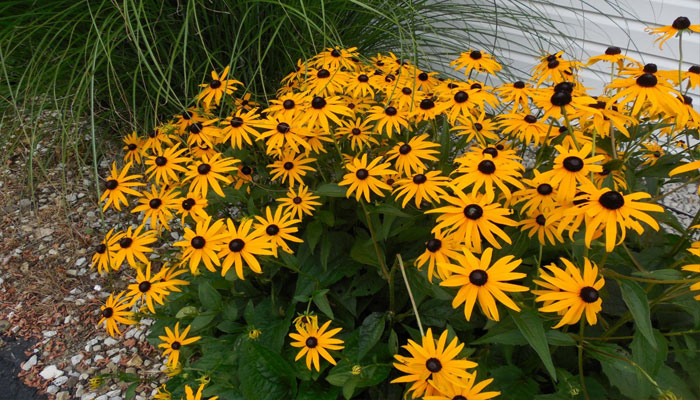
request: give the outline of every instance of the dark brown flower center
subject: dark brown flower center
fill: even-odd
[[[429,75],[427,74],[428,73],[422,72],[417,76],[419,80],[423,81],[427,81],[429,79]]]
[[[361,130],[358,128],[354,128],[351,130],[351,134],[356,136],[361,134]]]
[[[243,166],[240,171],[242,174],[247,176],[252,174],[252,169],[251,167],[246,165],[247,166]]]
[[[211,170],[211,166],[210,165],[206,163],[201,163],[197,168],[197,170],[200,175],[204,175],[208,174]]]
[[[298,196],[297,196],[293,198],[292,201],[294,204],[298,204],[297,205],[302,203],[302,198]]]
[[[102,315],[103,317],[108,319],[112,317],[114,313],[114,312],[113,308],[109,307],[107,307],[102,311]]]
[[[690,67],[689,66],[688,72],[694,73],[696,74],[700,74],[700,65],[694,65]]]
[[[293,163],[288,161],[283,164],[283,168],[288,171],[293,169],[294,168],[294,164]]]
[[[474,123],[474,127],[477,131],[481,131],[483,129],[483,125],[482,124],[477,122],[478,123]]]
[[[174,350],[179,350],[181,347],[181,343],[177,341],[174,341],[171,345],[171,349]]]
[[[681,16],[681,17],[676,18],[672,24],[673,29],[681,30],[689,28],[691,24],[690,20],[686,17]]]
[[[322,109],[326,106],[327,102],[324,98],[319,96],[316,96],[312,99],[311,104],[314,109]]]
[[[474,269],[469,275],[469,282],[477,286],[482,286],[486,284],[488,280],[488,275],[486,271],[479,269]]]
[[[438,359],[433,357],[426,360],[426,367],[431,373],[435,373],[439,372],[442,368],[442,364],[441,363]]]
[[[158,198],[154,198],[149,201],[149,207],[153,209],[158,209],[162,204],[162,200]]]
[[[514,88],[521,89],[525,88],[525,83],[522,81],[516,81],[513,85]]]
[[[654,74],[650,73],[645,73],[637,78],[636,81],[637,85],[642,87],[649,88],[654,87],[657,85],[658,81],[657,77]]]
[[[468,400],[467,398],[461,395],[457,395],[453,397],[452,400]]]
[[[442,244],[440,240],[435,238],[431,238],[426,244],[426,249],[431,252],[436,252],[441,248]]]
[[[482,152],[482,154],[487,154],[491,156],[492,158],[496,158],[498,155],[498,151],[496,148],[492,147],[486,147]]]
[[[549,195],[553,192],[553,189],[551,185],[546,183],[544,183],[539,185],[536,189],[538,193],[539,194],[544,196]]]
[[[466,92],[462,91],[458,91],[454,96],[453,98],[456,103],[462,103],[466,102],[469,98],[469,96]]]
[[[358,179],[363,180],[367,179],[369,177],[369,173],[367,169],[361,168],[362,169],[358,169],[355,174]]]
[[[191,134],[198,134],[202,131],[203,125],[199,122],[189,125],[188,130]]]
[[[599,292],[594,288],[589,286],[585,286],[587,287],[582,288],[579,295],[582,300],[587,303],[592,303],[598,300],[599,298]]]
[[[419,105],[422,110],[429,110],[435,107],[435,104],[433,100],[429,99],[423,99],[420,103],[420,105]]]
[[[413,178],[413,182],[416,184],[422,184],[426,182],[427,181],[427,177],[423,174],[416,174]]]
[[[402,93],[405,95],[411,95],[412,93],[412,89],[407,87],[403,87],[405,88],[402,88]]]
[[[277,124],[276,129],[279,133],[285,134],[289,132],[291,128],[289,124],[285,122],[282,122]]]
[[[480,51],[474,50],[475,51],[471,51],[469,55],[471,59],[476,60],[481,59],[482,57],[482,55]]]
[[[571,103],[572,99],[572,97],[570,93],[563,91],[558,91],[553,94],[550,99],[551,104],[555,106],[565,106]]]
[[[119,243],[120,247],[125,249],[130,247],[133,242],[133,239],[129,237],[125,237],[121,239],[120,239]]]
[[[184,111],[181,115],[183,120],[190,120],[192,118],[192,114],[188,111]]]
[[[537,118],[535,116],[531,115],[527,115],[524,119],[527,123],[532,124],[533,124],[537,122]]]
[[[334,57],[336,58],[341,56],[341,54],[337,49],[333,49],[330,53],[332,57]]]
[[[129,151],[133,151],[137,149],[137,145],[132,143],[128,145],[128,149]]]
[[[535,218],[536,223],[541,226],[544,226],[546,222],[546,218],[541,214]]]
[[[410,145],[408,144],[404,144],[399,147],[399,152],[401,155],[405,155],[409,153],[412,149]]]
[[[235,128],[237,128],[243,125],[244,122],[243,119],[237,116],[231,118],[230,125]]]
[[[277,225],[273,224],[271,224],[267,226],[266,230],[266,234],[270,236],[274,236],[278,234],[280,230],[280,229]]]
[[[306,347],[309,348],[315,348],[318,344],[318,342],[317,338],[313,337],[308,337],[305,342]]]
[[[357,78],[358,81],[362,83],[365,83],[369,81],[369,77],[365,74],[360,74]]]
[[[157,166],[161,167],[167,164],[167,158],[166,158],[162,156],[159,156],[155,158],[155,161],[154,161]]]
[[[613,191],[609,191],[601,195],[599,199],[599,203],[605,208],[609,210],[616,210],[624,206],[625,202],[624,198],[619,192]]]
[[[606,55],[617,55],[621,54],[621,50],[619,47],[613,46],[611,46],[607,48],[605,52]]]
[[[188,199],[183,200],[181,204],[183,209],[187,211],[188,211],[196,204],[195,200],[191,198],[186,198]]]
[[[477,168],[479,172],[489,175],[494,173],[496,169],[496,167],[494,163],[490,160],[483,160],[478,164]]]
[[[152,285],[150,281],[143,281],[139,283],[138,288],[141,293],[146,293],[150,290]]]
[[[118,185],[118,181],[113,179],[109,179],[111,180],[107,180],[105,184],[106,189],[111,190],[112,190],[116,189]]]
[[[96,253],[100,254],[104,254],[106,251],[106,246],[104,243],[100,243],[100,244],[96,246],[95,251]]]
[[[483,210],[481,206],[474,204],[470,204],[472,205],[467,205],[463,210],[464,215],[469,219],[473,220],[477,220],[483,216]]]
[[[295,106],[295,102],[289,98],[282,103],[283,108],[287,110],[293,109]]]
[[[397,110],[395,107],[391,106],[390,106],[385,109],[385,114],[389,116],[393,116],[397,114]]]
[[[195,237],[191,239],[191,246],[195,249],[201,249],[206,245],[206,241],[204,237],[200,236],[195,236]]]
[[[584,163],[582,159],[576,156],[568,156],[570,157],[566,157],[563,161],[563,166],[567,171],[572,172],[577,172],[583,169],[584,165]]]
[[[231,252],[239,252],[243,250],[245,246],[245,242],[242,240],[238,238],[235,239],[229,242],[228,246]]]
[[[652,63],[647,63],[643,68],[643,72],[648,73],[654,74],[654,73],[658,72],[658,67],[656,64]]]
[[[317,76],[319,78],[324,79],[330,77],[331,74],[329,73],[331,72],[326,69],[322,69],[318,71]]]
[[[210,82],[210,86],[212,89],[216,89],[220,87],[221,87],[222,84],[220,80],[213,80]]]
[[[557,68],[560,64],[558,60],[554,59],[556,60],[549,61],[547,65],[547,66],[549,69],[553,69]]]

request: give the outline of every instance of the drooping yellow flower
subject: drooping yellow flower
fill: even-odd
[[[502,393],[497,391],[482,392],[489,384],[493,382],[492,378],[481,381],[477,381],[477,372],[475,371],[469,375],[469,377],[461,381],[457,384],[450,382],[442,386],[438,386],[433,380],[428,382],[435,387],[439,393],[433,396],[426,396],[423,400],[488,400],[498,396]]]
[[[522,261],[510,255],[500,258],[491,265],[493,249],[488,247],[483,253],[480,259],[476,257],[467,249],[463,247],[462,254],[457,254],[453,259],[453,263],[444,263],[440,266],[452,273],[449,277],[441,282],[439,286],[460,287],[452,302],[452,307],[456,308],[464,302],[464,312],[466,320],[470,320],[473,308],[477,300],[482,311],[487,318],[498,321],[499,315],[496,300],[512,310],[520,311],[519,307],[504,292],[524,292],[530,290],[526,287],[507,282],[524,278],[526,274],[514,271]]]
[[[660,34],[661,36],[654,40],[659,44],[659,48],[662,49],[663,44],[669,39],[686,31],[700,32],[700,25],[691,25],[691,21],[686,17],[682,16],[675,19],[671,25],[667,26],[655,27],[657,28],[647,27],[645,30],[651,34]]]

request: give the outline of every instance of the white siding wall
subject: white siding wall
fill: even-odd
[[[562,23],[557,28],[565,34],[547,32],[545,28],[537,28],[537,34],[500,27],[493,21],[478,22],[479,28],[499,29],[502,39],[484,39],[494,45],[492,49],[487,49],[498,55],[500,60],[518,75],[525,75],[536,62],[536,55],[564,50],[569,59],[586,60],[590,56],[602,54],[609,45],[619,46],[626,55],[646,63],[655,62],[660,69],[678,69],[678,38],[667,40],[662,52],[654,42],[655,36],[649,35],[644,29],[648,26],[670,25],[678,16],[687,16],[693,24],[700,24],[700,0],[619,0],[615,1],[595,0],[527,0],[516,2],[505,0],[455,0],[465,2],[476,2],[491,6],[517,8],[521,11],[532,9],[534,14],[540,13]],[[683,69],[700,64],[700,33],[683,34]],[[599,62],[593,69],[582,72],[585,85],[598,90],[609,76],[609,64]],[[696,109],[700,108],[700,90],[695,90],[692,94]]]

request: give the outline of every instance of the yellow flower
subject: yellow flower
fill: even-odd
[[[201,384],[198,389],[196,393],[187,385],[185,385],[185,389],[186,399],[184,400],[205,400],[202,396],[202,392],[205,386],[204,384]],[[219,396],[213,396],[211,397],[207,397],[206,400],[218,400]]]
[[[134,320],[133,321],[134,313],[128,311],[131,307],[131,300],[128,296],[124,296],[125,292],[121,291],[115,298],[114,293],[109,296],[105,304],[100,308],[101,312],[101,318],[98,323],[99,326],[105,321],[105,328],[111,337],[120,336],[121,334],[118,328],[118,323],[129,325],[135,324],[138,322]]]
[[[460,241],[455,239],[454,235],[446,235],[441,232],[435,232],[433,236],[425,244],[425,251],[416,259],[415,264],[419,269],[428,264],[428,278],[431,283],[435,270],[439,278],[443,280],[450,276],[449,270],[445,269],[444,265],[459,255],[458,251],[460,247]]]
[[[415,198],[415,204],[417,208],[421,208],[421,203],[424,199],[431,202],[439,203],[442,196],[448,196],[447,192],[441,187],[447,185],[447,177],[440,176],[440,171],[430,171],[423,173],[417,173],[412,177],[401,179],[396,182],[399,187],[394,190],[395,195],[397,200],[403,196],[402,209],[410,200]]]
[[[379,157],[374,159],[368,165],[367,160],[367,154],[363,154],[361,158],[355,158],[345,166],[350,172],[344,175],[343,180],[338,184],[341,186],[349,186],[345,196],[349,198],[352,193],[355,192],[355,196],[358,202],[363,195],[368,203],[370,200],[370,190],[383,198],[384,194],[381,190],[391,190],[391,187],[377,178],[386,175],[394,174],[397,172],[389,169],[390,163],[382,163]]]
[[[202,197],[206,198],[209,186],[213,189],[215,193],[222,197],[226,197],[218,181],[228,182],[227,176],[221,175],[237,168],[233,165],[241,161],[236,159],[227,157],[222,157],[221,153],[216,153],[213,157],[209,157],[203,154],[202,159],[191,164],[187,172],[184,181],[191,180],[189,190],[200,193]]]
[[[494,74],[502,69],[502,66],[497,62],[496,62],[490,54],[484,53],[478,50],[471,50],[462,53],[455,61],[450,62],[450,66],[454,66],[455,70],[459,70],[465,68],[464,74],[468,76],[473,69],[478,73],[483,72],[491,74]]]
[[[122,263],[126,259],[132,268],[136,268],[136,258],[144,263],[148,263],[149,261],[145,254],[154,251],[146,245],[157,241],[156,232],[151,230],[140,232],[146,227],[142,225],[132,232],[132,228],[129,226],[126,232],[122,232],[117,234],[119,248],[117,250],[114,256],[112,268],[118,270]]]
[[[228,65],[220,75],[215,71],[210,72],[212,80],[208,83],[200,84],[200,87],[205,88],[198,96],[198,100],[202,101],[207,109],[211,106],[212,101],[218,106],[224,94],[230,95],[237,89],[234,85],[242,85],[242,83],[233,79],[226,79],[230,68]]]
[[[319,359],[322,357],[333,365],[336,365],[336,362],[327,350],[340,350],[344,348],[342,340],[332,337],[342,330],[339,328],[335,328],[327,331],[331,321],[329,320],[319,328],[313,324],[308,324],[304,326],[296,325],[297,333],[290,333],[289,335],[294,341],[290,343],[292,347],[302,348],[295,358],[295,362],[306,355],[306,366],[310,371],[312,368],[312,363],[316,370],[320,372],[320,364]]]
[[[141,158],[143,151],[143,140],[137,136],[136,132],[132,132],[132,133],[124,137],[122,141],[126,144],[123,148],[125,151],[124,162],[134,162],[137,164],[141,164]]]
[[[539,309],[543,312],[559,312],[566,311],[558,324],[554,326],[555,329],[567,324],[574,324],[578,322],[584,312],[589,325],[595,325],[597,321],[597,313],[602,310],[602,301],[599,292],[603,287],[605,282],[601,276],[598,280],[598,267],[587,258],[584,258],[584,266],[583,273],[567,259],[560,258],[565,267],[565,271],[553,264],[544,267],[554,274],[550,275],[544,271],[539,277],[545,281],[534,280],[535,283],[544,287],[551,285],[559,290],[540,290],[540,295],[535,298],[538,302],[551,302]]]
[[[510,281],[524,278],[526,274],[512,271],[521,264],[522,260],[516,259],[511,255],[500,258],[491,265],[493,249],[488,247],[478,260],[467,248],[463,248],[462,254],[457,254],[453,259],[454,263],[442,263],[441,267],[449,271],[451,275],[440,283],[440,286],[460,287],[452,302],[452,307],[456,308],[464,302],[464,312],[466,320],[470,320],[473,308],[477,300],[482,311],[487,318],[498,321],[499,315],[496,300],[513,310],[520,311],[519,307],[504,292],[524,292],[530,290],[526,287],[508,282]]]
[[[265,210],[265,217],[260,216],[256,216],[257,221],[253,234],[266,238],[269,242],[273,257],[277,257],[278,254],[277,249],[279,247],[288,254],[294,253],[285,241],[290,241],[298,243],[302,243],[304,241],[291,234],[298,232],[298,228],[295,225],[301,221],[297,219],[292,219],[292,214],[284,213],[282,207],[278,207],[273,214],[269,206]]]
[[[118,267],[119,266],[114,266],[113,259],[119,247],[118,242],[119,239],[118,235],[113,235],[114,227],[107,234],[103,240],[95,248],[95,252],[92,258],[92,267],[97,267],[98,273],[107,272],[110,266]]]
[[[288,152],[279,160],[275,161],[271,164],[266,166],[271,169],[271,180],[274,180],[280,177],[283,184],[286,180],[290,188],[293,187],[296,182],[303,184],[302,178],[307,175],[307,171],[317,171],[312,167],[305,165],[317,160],[314,158],[307,158],[302,155],[296,155],[292,152]]]
[[[164,298],[170,293],[167,289],[170,283],[163,281],[163,270],[155,274],[151,274],[151,263],[147,263],[145,274],[141,268],[136,268],[137,274],[136,282],[128,286],[129,291],[127,295],[131,298],[130,306],[141,300],[142,304],[145,303],[149,311],[155,314],[154,301],[160,305],[164,305]]]
[[[648,26],[645,30],[651,34],[660,34],[661,36],[654,40],[659,44],[659,48],[662,49],[663,44],[668,40],[674,36],[681,34],[686,31],[700,32],[700,25],[691,25],[690,19],[682,16],[675,19],[671,25],[653,28]]]
[[[591,144],[585,144],[580,150],[572,149],[567,149],[560,145],[556,145],[555,148],[560,154],[554,159],[554,164],[552,170],[542,173],[542,179],[550,184],[557,192],[557,199],[560,201],[569,201],[573,199],[577,192],[577,183],[585,184],[590,183],[589,176],[591,172],[598,172],[602,171],[602,166],[593,164],[604,159],[604,155],[598,155],[588,158],[592,148]]]
[[[316,201],[321,197],[315,196],[307,187],[301,184],[295,192],[294,187],[290,187],[286,197],[277,199],[277,201],[281,203],[285,213],[289,213],[293,218],[295,217],[301,220],[304,214],[309,215],[313,215],[314,207],[322,204]]]
[[[178,172],[185,172],[188,170],[180,164],[190,162],[190,157],[183,156],[183,153],[188,150],[185,148],[179,149],[179,144],[169,148],[164,151],[157,149],[154,155],[146,159],[145,164],[149,168],[145,171],[149,179],[155,178],[154,183],[161,183],[167,185],[173,182],[179,182]]]
[[[235,149],[242,149],[244,140],[250,147],[253,144],[250,138],[251,134],[256,140],[259,135],[258,131],[254,129],[259,120],[256,108],[246,112],[242,109],[240,109],[224,120],[224,124],[221,130],[223,141],[230,140],[231,146]]]
[[[393,147],[387,154],[387,161],[395,160],[395,166],[398,172],[410,176],[414,173],[423,173],[426,167],[422,160],[433,161],[439,161],[435,156],[439,151],[432,149],[441,145],[428,141],[428,134],[423,134],[411,138],[408,143],[400,142]]]
[[[270,116],[265,120],[258,123],[258,126],[266,130],[259,135],[258,140],[266,139],[267,153],[272,154],[276,152],[281,151],[287,146],[296,153],[300,153],[300,146],[309,151],[310,146],[305,137],[310,136],[308,129],[303,126],[303,121],[299,115],[291,115],[279,114],[274,116]]]
[[[423,400],[487,400],[498,396],[502,393],[497,391],[486,392],[482,392],[489,384],[493,382],[493,379],[487,379],[480,382],[476,381],[477,373],[476,371],[461,381],[457,384],[450,382],[443,386],[435,386],[439,393],[439,395],[427,396]],[[430,385],[436,385],[436,382],[430,381]]]
[[[169,327],[165,327],[166,336],[159,336],[159,339],[164,342],[158,345],[159,348],[164,348],[165,350],[163,356],[168,356],[167,365],[174,366],[178,364],[180,353],[182,346],[188,345],[196,342],[202,338],[198,336],[187,338],[187,334],[189,333],[191,326],[189,325],[180,334],[179,327],[179,323],[178,321],[172,331]],[[201,395],[201,386],[198,395]]]
[[[453,173],[461,174],[452,180],[452,184],[456,190],[462,190],[468,186],[472,186],[472,195],[476,195],[483,186],[485,192],[494,194],[494,186],[497,186],[508,199],[511,195],[511,191],[507,184],[523,189],[520,170],[525,169],[522,165],[511,161],[502,157],[495,160],[489,153],[471,151],[465,156],[457,160],[460,165]]]
[[[132,164],[131,162],[127,163],[121,171],[118,171],[116,167],[116,163],[113,162],[110,176],[106,179],[105,186],[105,192],[101,195],[100,200],[101,201],[107,200],[103,208],[104,212],[111,204],[116,210],[121,211],[121,204],[128,205],[128,200],[126,199],[125,194],[130,194],[136,196],[142,195],[131,187],[142,186],[145,184],[138,182],[132,182],[143,177],[140,175],[127,175]]]
[[[245,279],[243,275],[243,263],[244,261],[253,272],[260,274],[262,270],[255,256],[260,255],[272,255],[269,241],[265,238],[260,236],[260,233],[250,232],[253,222],[252,218],[241,221],[237,229],[230,218],[226,220],[227,230],[223,240],[227,245],[222,246],[218,254],[219,258],[222,259],[222,270],[221,275],[224,277],[232,265],[235,266],[236,275],[242,280]]]
[[[391,105],[386,107],[376,106],[371,108],[370,113],[366,120],[367,121],[377,121],[376,126],[376,130],[380,133],[385,132],[390,139],[394,132],[400,132],[402,127],[408,128],[408,123],[406,119],[406,112],[399,109]]]
[[[185,227],[184,240],[174,243],[175,246],[184,248],[182,259],[183,263],[189,261],[189,268],[194,275],[202,260],[208,270],[214,272],[215,270],[214,265],[221,265],[220,260],[216,253],[222,248],[222,241],[226,235],[223,231],[224,227],[224,220],[217,220],[210,226],[211,216],[197,222],[195,230]]]
[[[150,220],[151,229],[158,229],[162,226],[169,231],[168,221],[174,217],[171,211],[177,208],[178,199],[177,199],[173,189],[167,190],[165,186],[158,191],[153,184],[150,192],[143,192],[143,196],[139,200],[139,204],[130,212],[135,213],[144,211],[144,220]]]

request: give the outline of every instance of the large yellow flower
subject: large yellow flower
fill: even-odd
[[[377,178],[386,175],[394,174],[397,172],[390,169],[390,163],[381,163],[381,158],[377,157],[368,164],[367,161],[367,154],[363,154],[359,159],[355,158],[345,166],[350,172],[344,175],[343,180],[338,184],[342,186],[349,186],[346,193],[347,198],[355,191],[355,197],[358,202],[363,195],[368,203],[370,200],[370,191],[378,195],[383,197],[384,193],[380,190],[391,190],[391,187]]]
[[[306,366],[310,371],[312,368],[312,363],[316,370],[320,372],[320,360],[319,355],[335,366],[336,362],[327,350],[340,350],[344,348],[343,341],[333,337],[343,328],[336,328],[327,330],[330,325],[331,321],[329,320],[319,328],[315,323],[301,324],[296,324],[297,333],[290,333],[289,336],[294,340],[290,345],[301,349],[295,358],[295,362],[306,355]]]
[[[411,138],[408,143],[400,142],[393,147],[387,154],[387,161],[395,160],[395,167],[398,172],[410,176],[414,173],[420,173],[427,169],[422,160],[431,161],[438,161],[435,155],[440,153],[433,148],[441,146],[428,140],[428,134],[423,134]]]
[[[484,53],[478,50],[469,50],[469,51],[461,53],[459,57],[450,63],[451,66],[454,66],[455,70],[459,70],[465,68],[464,75],[470,75],[471,70],[475,70],[477,73],[482,72],[493,74],[502,69],[502,67],[498,62],[494,60],[490,54]]]
[[[199,84],[200,87],[204,88],[198,96],[198,100],[202,101],[206,108],[210,108],[212,102],[218,106],[224,94],[230,95],[237,89],[234,85],[242,85],[242,83],[233,79],[226,79],[230,68],[228,65],[220,75],[215,71],[211,71],[211,80],[209,83]]]
[[[182,155],[187,149],[185,148],[179,149],[179,144],[164,150],[158,148],[153,156],[146,158],[145,165],[149,167],[146,171],[149,179],[154,179],[154,183],[161,183],[167,185],[172,182],[179,183],[179,178],[178,173],[188,171],[181,164],[189,162],[190,158]]]
[[[306,165],[317,160],[314,158],[308,158],[301,154],[296,155],[292,152],[286,152],[281,159],[275,161],[271,164],[266,166],[271,169],[271,181],[281,177],[282,183],[287,182],[289,187],[293,187],[296,182],[303,184],[303,178],[307,173],[307,171],[316,171],[313,167]]]
[[[201,160],[192,163],[187,171],[185,181],[191,180],[189,190],[198,192],[205,198],[207,197],[208,189],[211,186],[215,193],[222,197],[226,197],[218,181],[228,182],[228,178],[222,174],[237,169],[234,165],[240,161],[236,159],[227,157],[222,157],[221,153],[217,153],[211,157],[203,155]]]
[[[301,221],[297,219],[293,219],[291,214],[287,213],[283,213],[283,207],[278,207],[273,214],[269,206],[265,210],[265,217],[261,216],[256,216],[257,221],[253,234],[263,237],[270,242],[270,247],[273,256],[277,257],[278,253],[278,247],[289,254],[293,253],[286,241],[301,243],[304,241],[291,234],[298,232],[298,229],[295,225]]]
[[[132,164],[133,163],[127,163],[121,171],[118,171],[116,167],[116,163],[113,162],[110,176],[106,179],[105,186],[105,191],[100,198],[100,202],[108,199],[103,208],[103,211],[107,209],[111,204],[116,210],[121,211],[121,204],[128,205],[128,201],[125,196],[125,194],[130,194],[136,196],[142,195],[131,187],[142,186],[145,184],[143,183],[133,181],[141,178],[141,175],[127,175]]]
[[[188,345],[196,342],[202,338],[199,336],[187,338],[187,334],[189,333],[191,327],[189,324],[180,334],[179,327],[179,322],[177,322],[173,331],[169,327],[165,327],[166,336],[159,336],[159,339],[164,342],[158,345],[159,348],[165,348],[163,355],[168,357],[167,364],[172,367],[176,366],[178,364],[180,353],[182,346]]]
[[[425,200],[439,204],[441,196],[447,196],[448,194],[442,187],[447,185],[448,178],[440,175],[440,171],[429,171],[424,173],[418,173],[411,177],[398,180],[396,184],[400,186],[394,190],[395,195],[397,200],[403,196],[402,209],[411,199],[415,199],[415,204],[417,208],[421,208],[421,202]]]
[[[260,265],[255,256],[260,255],[272,255],[269,242],[266,237],[261,237],[260,233],[250,232],[253,223],[253,219],[242,220],[237,229],[234,223],[231,219],[226,219],[227,229],[226,233],[223,237],[224,244],[218,254],[219,258],[222,259],[222,270],[221,275],[224,277],[232,265],[235,267],[236,274],[240,280],[244,280],[243,269],[243,261],[247,264],[251,271],[258,274],[263,273]]]
[[[226,236],[224,229],[224,220],[216,220],[210,227],[211,217],[208,217],[197,222],[195,230],[185,227],[184,240],[174,243],[174,246],[183,247],[182,259],[183,263],[189,261],[189,267],[192,273],[195,275],[202,260],[208,270],[214,272],[215,270],[214,265],[220,265],[220,260],[217,253],[222,246],[222,241]]]
[[[138,322],[134,320],[134,313],[130,312],[131,304],[131,300],[128,296],[124,296],[125,292],[123,291],[115,296],[113,292],[106,301],[105,305],[101,306],[101,318],[98,323],[99,326],[105,321],[105,328],[111,337],[122,335],[118,328],[118,323],[129,325],[135,324]]]
[[[513,243],[508,235],[497,225],[515,226],[517,222],[505,217],[512,212],[502,207],[497,203],[493,203],[494,193],[479,194],[474,195],[456,191],[457,197],[447,195],[442,198],[451,205],[427,211],[425,213],[436,213],[441,214],[437,219],[438,224],[433,228],[432,233],[440,231],[454,232],[457,238],[462,238],[470,251],[481,253],[482,245],[482,236],[493,246],[500,249],[501,245],[497,241],[494,234],[509,244]]]
[[[173,189],[167,190],[166,186],[158,190],[156,188],[153,184],[150,192],[143,192],[144,196],[139,199],[139,205],[134,208],[131,213],[144,212],[144,220],[150,220],[151,229],[159,229],[163,227],[169,231],[170,227],[168,223],[173,217],[172,210],[177,209],[179,199],[176,198],[176,194]]]
[[[391,381],[391,383],[412,383],[407,393],[412,393],[413,399],[423,396],[428,396],[440,394],[434,387],[441,387],[450,384],[462,385],[462,381],[468,379],[471,374],[466,370],[477,367],[476,363],[463,358],[457,358],[464,346],[455,336],[447,345],[448,330],[443,331],[436,343],[430,327],[419,344],[408,338],[408,344],[401,347],[409,352],[410,356],[395,355],[394,367],[406,374]],[[433,385],[429,384],[431,380]]]
[[[660,34],[661,36],[655,39],[655,43],[659,43],[659,47],[661,50],[664,43],[671,38],[686,31],[700,32],[700,24],[692,26],[690,20],[686,17],[681,16],[675,19],[671,25],[667,26],[655,27],[657,28],[647,27],[645,30],[651,34]]]
[[[141,233],[145,226],[141,225],[133,231],[130,225],[126,232],[122,232],[116,235],[119,247],[114,255],[112,268],[118,270],[122,263],[126,259],[132,268],[136,268],[136,258],[144,263],[149,263],[148,259],[145,254],[154,251],[146,245],[157,241],[156,232],[152,230],[145,231]]]
[[[313,194],[307,187],[301,184],[295,192],[294,187],[290,187],[286,197],[278,198],[277,201],[281,202],[281,206],[284,210],[285,213],[291,214],[292,218],[298,218],[300,221],[304,215],[312,215],[314,210],[314,206],[318,206],[322,204],[317,201],[320,197]]]
[[[560,154],[555,158],[552,170],[542,173],[542,179],[553,187],[557,192],[557,199],[560,201],[571,201],[577,193],[577,183],[586,184],[590,183],[589,176],[591,172],[598,172],[602,171],[602,166],[594,164],[604,159],[604,155],[598,155],[588,158],[592,148],[591,144],[586,144],[580,150],[572,149],[567,149],[560,145],[554,147]]]
[[[444,263],[438,265],[452,273],[449,277],[441,282],[440,286],[455,287],[460,287],[452,302],[453,309],[464,303],[464,312],[466,320],[470,320],[473,308],[477,300],[482,311],[488,318],[496,321],[500,320],[496,300],[513,310],[520,311],[519,307],[504,292],[523,292],[528,291],[527,287],[507,282],[524,278],[526,274],[512,271],[521,264],[522,260],[516,259],[510,255],[500,258],[491,265],[493,249],[488,247],[483,253],[480,259],[474,256],[468,249],[464,248],[461,254],[457,254],[453,259],[454,263]]]
[[[574,324],[578,322],[584,312],[589,325],[597,324],[597,313],[602,310],[602,300],[599,293],[605,283],[602,277],[598,278],[598,267],[587,258],[584,259],[583,276],[579,269],[567,259],[561,258],[561,262],[565,265],[565,271],[553,264],[544,267],[554,275],[550,275],[545,272],[539,275],[545,282],[534,280],[535,283],[544,287],[549,287],[547,283],[559,290],[541,290],[535,301],[550,302],[539,309],[543,312],[557,312],[566,311],[558,324],[554,326],[555,329],[567,324]]]

